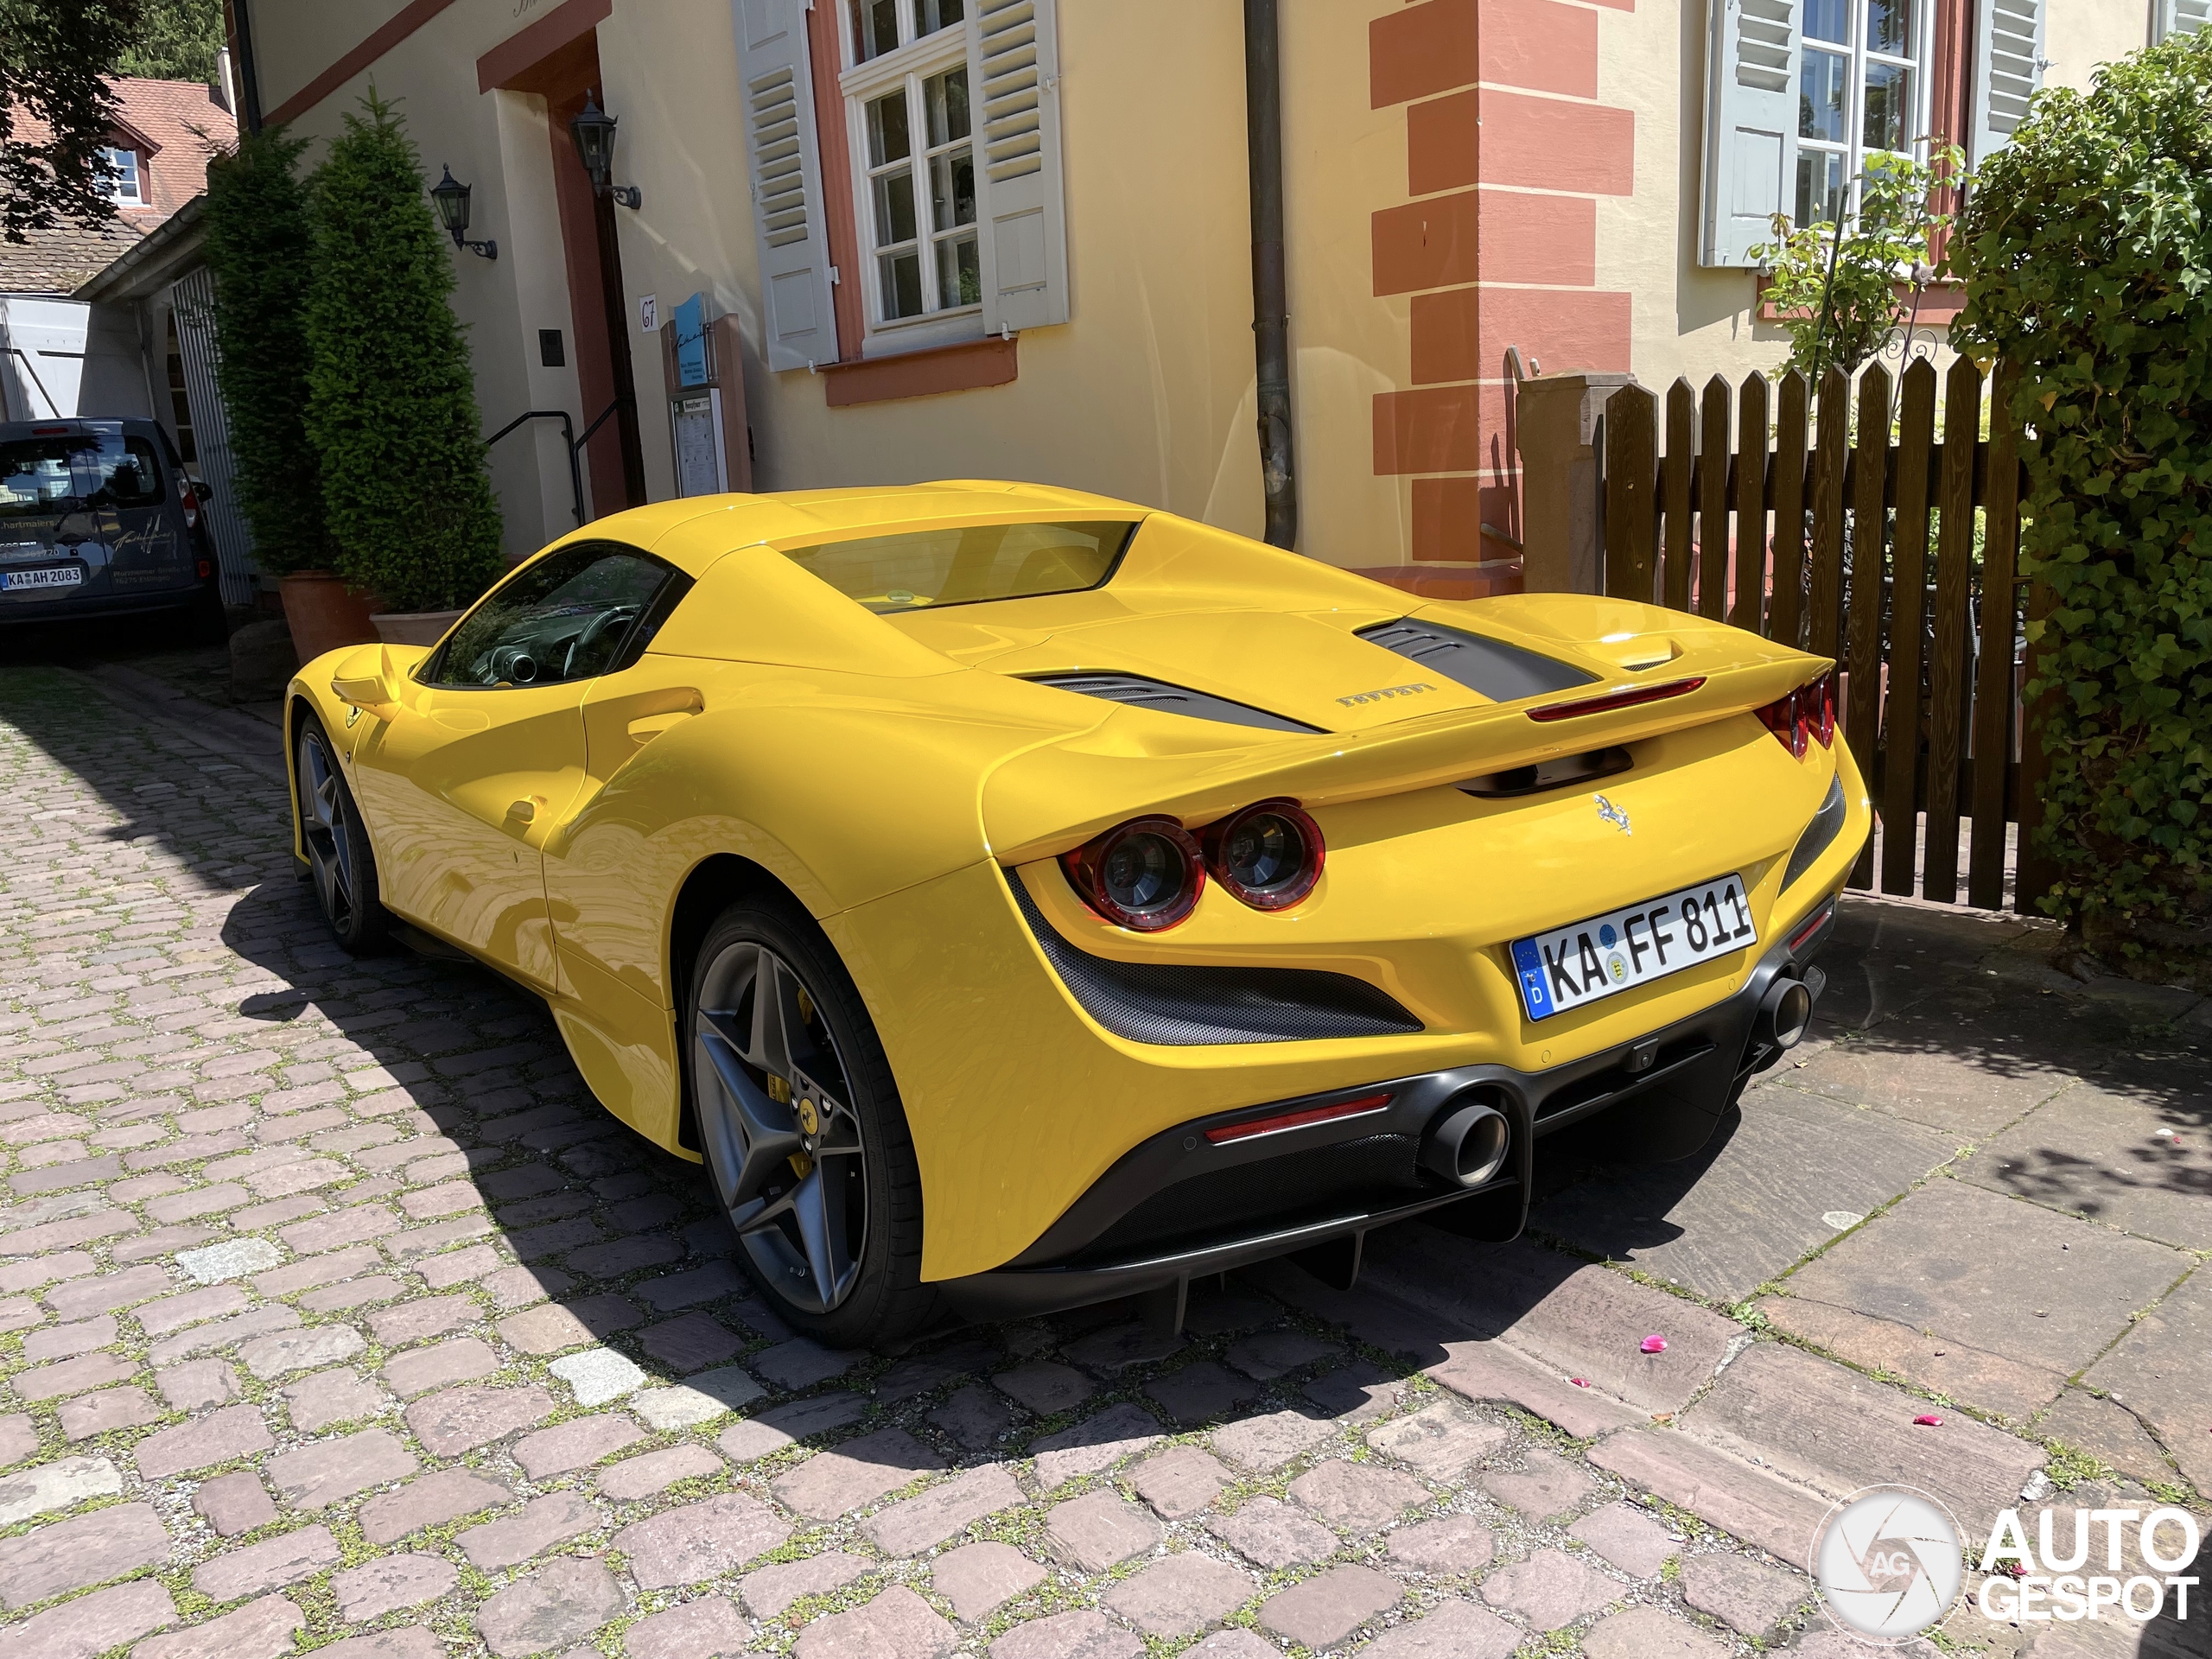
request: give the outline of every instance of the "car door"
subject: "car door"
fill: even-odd
[[[548,991],[561,988],[546,901],[541,849],[586,785],[586,739],[581,704],[590,682],[620,656],[653,598],[675,573],[663,563],[617,543],[577,543],[524,567],[478,604],[421,667],[354,752],[354,785],[375,844],[383,897],[387,907]]]

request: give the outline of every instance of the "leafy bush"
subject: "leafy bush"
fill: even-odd
[[[215,283],[214,320],[219,384],[227,413],[239,505],[252,529],[259,565],[276,574],[330,566],[333,552],[324,525],[320,467],[307,430],[308,354],[302,272],[308,266],[310,241],[306,190],[295,168],[303,143],[273,130],[242,138],[236,154],[211,162],[204,215],[204,249]]]
[[[1749,251],[1770,270],[1764,296],[1793,343],[1787,367],[1801,370],[1815,384],[1827,366],[1840,367],[1848,375],[1883,346],[1903,317],[1895,289],[1907,273],[1932,263],[1931,240],[1951,219],[1932,207],[1939,185],[1959,177],[1963,153],[1952,147],[1937,149],[1926,165],[1910,156],[1876,152],[1866,156],[1858,212],[1850,217],[1840,239],[1832,221],[1795,227],[1786,214],[1773,216],[1775,240]]]
[[[2087,95],[2064,89],[2041,93],[2009,145],[1983,164],[1954,256],[1967,283],[1967,302],[1952,333],[1962,349],[2004,355],[2022,371],[2013,416],[2034,428],[2022,550],[2024,571],[2048,586],[2056,605],[2036,634],[2043,653],[2029,696],[2054,693],[2044,742],[2051,763],[2041,839],[2064,874],[2050,907],[2088,939],[2168,971],[2212,967],[2212,35],[2173,40],[2103,67]]]
[[[467,342],[448,301],[454,281],[450,249],[434,219],[416,149],[394,108],[371,91],[311,181],[315,254],[306,314],[310,356],[308,429],[321,455],[323,496],[340,575],[402,611],[455,608],[474,600],[500,571],[501,519],[488,482]]]

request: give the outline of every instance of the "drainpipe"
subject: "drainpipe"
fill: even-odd
[[[263,126],[256,63],[246,0],[226,0],[229,25],[229,43],[238,73],[238,96],[237,115],[241,130],[248,135],[258,135]]]
[[[1276,0],[1243,0],[1258,420],[1268,543],[1289,550],[1298,536],[1287,328],[1281,126],[1281,86]]]

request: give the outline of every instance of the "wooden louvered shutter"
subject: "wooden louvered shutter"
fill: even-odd
[[[833,312],[823,196],[806,39],[806,0],[734,0],[761,289],[763,353],[771,370],[800,369],[836,361],[838,356]]]
[[[2161,40],[2177,35],[2194,35],[2212,27],[2212,0],[2158,0],[2158,38]]]
[[[1713,0],[1708,9],[1708,88],[1700,263],[1707,266],[1748,267],[1755,264],[1747,251],[1754,245],[1773,242],[1772,215],[1791,206],[1796,149],[1798,0]]]
[[[2031,97],[2043,82],[2046,0],[1982,0],[1977,10],[1974,99],[1974,142],[1969,162],[1976,167],[2006,143],[2026,111]]]
[[[980,0],[969,37],[970,81],[981,114],[979,183],[982,207],[983,321],[987,334],[1066,322],[1070,314],[1054,0]]]

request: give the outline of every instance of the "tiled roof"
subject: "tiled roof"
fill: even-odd
[[[19,245],[0,240],[0,294],[67,295],[107,265],[145,234],[145,228],[120,216],[115,223],[95,230],[69,224],[48,231],[30,232],[27,244]],[[160,215],[145,220],[145,227],[161,222]]]
[[[200,82],[124,78],[113,81],[127,133],[117,135],[133,142],[141,137],[154,148],[141,154],[141,181],[149,199],[143,206],[121,206],[112,222],[97,229],[68,224],[32,235],[24,245],[0,242],[0,293],[69,294],[205,188],[207,160],[237,143],[236,119],[216,101],[210,87]],[[43,124],[18,110],[15,127],[21,138],[35,141],[47,135]]]

